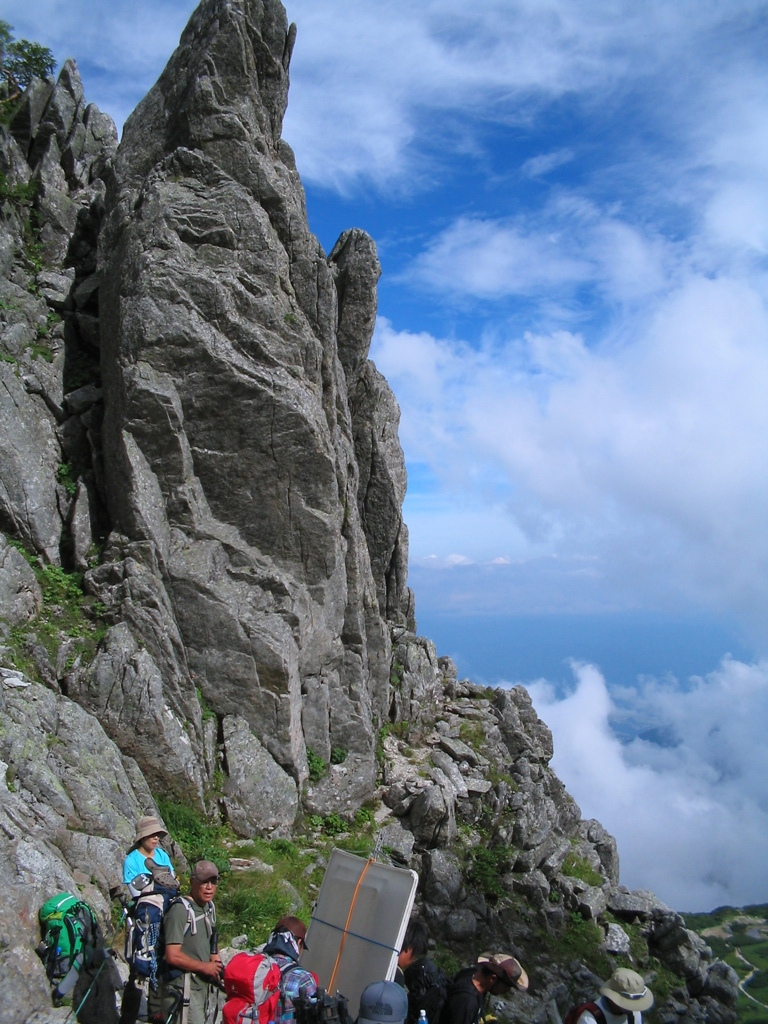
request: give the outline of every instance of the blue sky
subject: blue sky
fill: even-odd
[[[372,357],[392,385],[402,408],[401,435],[410,475],[406,508],[419,627],[470,676],[490,683],[526,682],[555,736],[555,765],[587,815],[599,817],[619,838],[625,882],[650,887],[679,909],[767,900],[768,762],[751,723],[768,720],[768,190],[768,20],[763,3],[735,0],[489,0],[472,6],[457,0],[295,0],[285,5],[298,28],[284,136],[296,152],[312,226],[328,252],[343,229],[362,226],[376,239],[383,268]],[[195,4],[179,0],[38,0],[20,12],[0,7],[17,32],[77,59],[88,98],[121,123],[161,70]],[[620,766],[631,807],[584,768],[587,735]],[[674,849],[658,860],[649,879],[648,845]],[[706,868],[689,870],[704,843]]]

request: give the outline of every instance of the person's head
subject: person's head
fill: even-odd
[[[286,915],[277,922],[270,935],[264,950],[270,954],[281,953],[297,961],[303,949],[307,948],[306,941],[307,928],[303,921],[294,916]]]
[[[404,988],[392,981],[384,980],[370,983],[361,994],[357,1024],[404,1024],[408,1011],[408,998]]]
[[[214,899],[219,878],[218,867],[211,861],[203,860],[198,862],[194,865],[190,878],[190,887],[193,900],[200,905],[208,904]]]
[[[429,934],[426,925],[418,919],[411,919],[405,933],[398,958],[398,967],[404,969],[421,957],[427,955]]]
[[[501,996],[514,990],[521,991],[526,991],[529,983],[527,975],[518,960],[506,953],[483,953],[478,957],[477,969],[473,978],[476,988],[483,993],[489,992],[494,995]]]
[[[627,968],[618,968],[613,974],[610,979],[601,986],[600,992],[607,1002],[610,1011],[619,1015],[632,1011],[642,1012],[648,1009],[653,1005],[654,997],[641,975]]]
[[[138,849],[147,856],[152,856],[159,843],[168,834],[156,816],[148,815],[140,817],[137,823],[134,844],[134,848]]]

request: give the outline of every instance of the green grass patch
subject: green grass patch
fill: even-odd
[[[572,912],[566,919],[565,926],[559,935],[547,938],[545,942],[554,962],[567,963],[574,959],[579,960],[600,977],[609,977],[614,969],[608,956],[600,947],[603,940],[603,932],[594,921],[584,919],[578,912]]]
[[[393,660],[390,672],[390,685],[397,690],[401,690],[405,671],[405,666],[397,660]]]
[[[256,838],[246,844],[238,843],[236,848],[238,856],[255,858],[272,867],[271,873],[257,870],[232,872],[222,877],[216,900],[218,923],[223,942],[227,942],[236,935],[247,934],[250,945],[256,945],[265,941],[277,920],[289,912],[308,922],[313,898],[310,886],[318,886],[322,878],[322,870],[307,872],[315,859],[313,854],[302,853],[294,842],[284,839],[266,839]],[[295,905],[297,892],[300,900],[300,906]]]
[[[65,462],[58,465],[56,473],[56,479],[70,496],[75,496],[77,489],[77,482],[71,462]]]
[[[27,210],[34,200],[40,183],[37,179],[32,179],[25,183],[11,183],[5,174],[0,173],[0,202],[7,202],[19,210]]]
[[[580,857],[573,852],[570,852],[565,859],[561,870],[564,875],[577,878],[592,886],[600,886],[604,881],[603,877],[590,865],[588,861]]]
[[[160,798],[156,803],[173,839],[179,843],[187,860],[191,865],[200,860],[209,860],[216,864],[220,872],[229,871],[229,856],[226,844],[232,838],[231,833],[227,828],[219,824],[209,822],[200,814],[188,805],[177,803],[171,800]]]
[[[482,725],[478,722],[463,721],[460,726],[459,731],[459,735],[460,739],[475,751],[480,752],[486,744],[486,737]]]
[[[507,894],[507,889],[501,877],[511,870],[512,865],[507,846],[479,846],[470,851],[467,877],[469,882],[483,893],[489,903],[495,903]]]
[[[328,772],[328,766],[325,761],[310,748],[307,746],[307,757],[309,776],[309,781],[315,783],[321,780]]]
[[[66,667],[71,668],[79,656],[85,666],[91,662],[106,631],[106,625],[101,619],[102,605],[90,601],[83,592],[81,574],[68,572],[59,566],[45,565],[19,542],[12,539],[11,544],[23,555],[34,572],[43,596],[43,607],[39,615],[27,623],[14,627],[8,636],[8,645],[14,666],[36,681],[43,682],[31,650],[32,644],[42,644],[51,664],[56,665],[58,650],[66,642],[69,646]]]

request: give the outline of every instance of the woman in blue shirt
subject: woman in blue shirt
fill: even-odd
[[[123,880],[134,897],[139,896],[142,886],[135,886],[131,883],[141,875],[152,875],[145,862],[149,857],[157,866],[166,868],[174,875],[174,871],[170,858],[160,845],[160,841],[168,834],[156,816],[143,816],[137,823],[135,840],[123,863]]]

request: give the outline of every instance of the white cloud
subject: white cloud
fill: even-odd
[[[404,274],[433,289],[450,295],[463,293],[478,298],[496,298],[509,295],[527,295],[538,292],[548,295],[551,289],[565,286],[572,287],[593,277],[594,269],[563,237],[562,228],[554,227],[550,231],[531,230],[511,222],[472,219],[461,217],[436,238]]]
[[[635,225],[573,191],[559,190],[544,207],[509,218],[476,218],[460,217],[434,237],[399,277],[438,293],[447,303],[469,299],[496,300],[519,297],[534,299],[542,311],[558,307],[561,320],[577,322],[585,319],[585,310],[574,303],[578,288],[590,287],[589,299],[582,300],[581,307],[594,308],[596,291],[602,304],[634,308],[669,289],[691,263],[690,242],[671,243],[653,225]]]
[[[768,717],[768,662],[750,665],[727,659],[706,678],[692,679],[688,688],[651,680],[640,683],[636,693],[622,696],[634,706],[635,722],[667,734],[665,746],[640,737],[623,746],[611,726],[612,717],[625,713],[611,695],[599,670],[591,665],[574,665],[576,689],[561,699],[544,680],[527,685],[538,713],[552,730],[555,750],[552,765],[587,817],[597,817],[617,838],[621,862],[621,881],[633,888],[648,888],[677,910],[703,911],[725,904],[738,906],[766,898],[765,864],[768,860],[768,749],[764,741],[764,724]]]
[[[549,553],[597,556],[606,580],[621,580],[656,608],[676,599],[739,615],[764,637],[768,613],[768,543],[762,511],[768,506],[768,413],[768,307],[756,284],[724,277],[714,280],[690,273],[599,344],[588,348],[581,336],[567,331],[530,333],[502,344],[498,337],[478,347],[395,330],[385,319],[378,324],[371,355],[392,385],[402,407],[401,436],[408,459],[425,461],[445,488],[443,503],[454,507],[456,495],[471,482],[474,502],[488,508],[488,527],[503,504],[530,548],[505,549],[503,537],[492,551],[493,529],[479,529],[464,542],[463,553],[472,558]],[[421,548],[418,528],[412,531],[413,556],[451,551]]]
[[[525,161],[520,170],[525,175],[534,178],[543,176],[570,162],[574,159],[574,151],[569,148],[563,148],[533,157]]]
[[[316,183],[345,190],[360,178],[407,184],[425,173],[424,163],[438,133],[445,153],[462,150],[475,130],[490,123],[527,126],[545,104],[565,96],[583,101],[588,108],[616,106],[633,90],[634,106],[623,123],[625,133],[642,132],[660,116],[669,123],[668,141],[682,158],[691,137],[706,132],[723,91],[722,80],[738,74],[754,76],[759,66],[759,33],[744,28],[760,15],[755,0],[736,0],[719,4],[682,0],[674,5],[659,0],[639,6],[624,0],[618,4],[589,0],[506,0],[468,7],[460,0],[430,0],[417,4],[399,0],[362,5],[352,0],[287,0],[288,14],[300,27],[292,68],[293,97],[286,124],[287,136],[297,150],[304,177]],[[525,173],[541,174],[570,157],[566,147],[560,147],[527,161]]]

